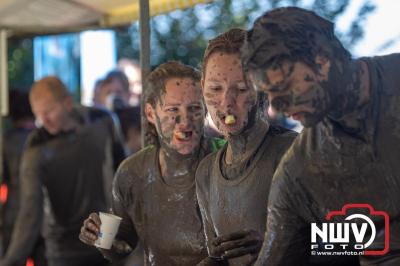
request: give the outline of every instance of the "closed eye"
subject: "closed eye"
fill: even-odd
[[[214,92],[218,92],[222,90],[222,87],[218,86],[212,86],[208,87],[209,90]]]
[[[239,92],[247,92],[248,91],[248,87],[244,85],[245,86],[239,86],[238,88]]]
[[[171,108],[167,108],[166,111],[169,112],[177,112],[178,110],[178,108],[176,107],[169,107]]]

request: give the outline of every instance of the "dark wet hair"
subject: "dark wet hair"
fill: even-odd
[[[199,83],[201,78],[201,74],[199,70],[190,66],[181,63],[177,61],[168,61],[168,62],[161,64],[148,75],[146,84],[146,88],[144,91],[144,104],[149,103],[155,109],[157,102],[161,101],[161,97],[166,91],[165,85],[167,80],[173,78],[189,78],[193,79],[197,83]],[[148,130],[146,137],[146,143],[153,144],[158,143],[158,136],[156,131],[153,125],[148,122],[147,124]]]
[[[102,84],[103,85],[110,83],[114,80],[118,80],[122,85],[124,90],[127,91],[129,91],[129,81],[125,73],[119,70],[114,70],[109,72],[108,72],[103,81]]]
[[[238,28],[233,28],[219,35],[213,39],[209,40],[208,45],[206,49],[203,57],[202,70],[203,78],[205,77],[206,65],[208,61],[210,56],[215,53],[240,54],[242,53],[242,48],[245,42],[246,38],[246,30]],[[263,110],[266,108],[266,98],[264,93],[258,90],[257,95],[258,100],[257,104],[260,109]],[[246,85],[250,88],[249,83],[245,78]]]
[[[315,69],[317,68],[314,59],[319,54],[329,59],[350,60],[351,56],[334,34],[334,24],[310,11],[295,7],[288,7],[271,10],[265,13],[255,21],[253,28],[247,32],[246,41],[243,47],[242,56],[242,61],[245,71],[261,68],[267,68],[282,62],[284,60],[288,60],[293,62],[300,61]]]
[[[203,75],[205,74],[205,70],[209,57],[213,54],[217,52],[230,54],[241,53],[241,49],[245,41],[246,31],[242,29],[238,28],[232,28],[226,32],[221,34],[214,38],[209,41],[203,57],[202,70],[203,68]]]
[[[160,97],[165,93],[165,84],[168,79],[173,78],[191,78],[196,82],[200,82],[201,75],[199,70],[187,65],[181,63],[176,61],[170,61],[160,65],[155,69],[151,72],[147,78],[147,86],[146,88],[144,102],[149,103],[155,108],[157,101],[161,99]]]

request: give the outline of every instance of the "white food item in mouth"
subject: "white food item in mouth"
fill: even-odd
[[[175,135],[176,137],[180,139],[184,139],[188,137],[189,135],[189,133],[178,131],[180,132],[176,132]]]
[[[233,115],[227,115],[225,118],[225,124],[230,125],[235,123],[236,121],[235,116]]]

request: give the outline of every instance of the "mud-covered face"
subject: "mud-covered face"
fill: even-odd
[[[187,155],[195,152],[199,146],[203,132],[205,113],[205,109],[202,100],[201,92],[198,83],[195,83],[193,79],[189,78],[171,78],[166,81],[165,86],[165,94],[161,95],[160,100],[157,102],[155,110],[152,109],[153,118],[148,117],[149,121],[155,125],[160,141],[169,148],[174,150],[183,155]]]
[[[268,95],[268,99],[271,106],[278,112],[284,113],[287,116],[299,121],[304,127],[311,127],[318,123],[327,113],[331,106],[331,100],[329,94],[329,89],[322,85],[326,83],[330,66],[330,61],[324,61],[320,64],[318,73],[308,66],[301,62],[294,63],[285,61],[277,66],[268,68],[265,70],[251,70],[249,73],[249,79],[255,88],[264,92]]]
[[[245,81],[240,60],[240,54],[234,54],[220,53],[216,52],[210,56],[204,70],[204,78],[202,82],[203,94],[208,110],[214,123],[224,136],[235,135],[240,134],[249,122],[249,113],[256,103],[256,92],[253,88],[248,88]]]

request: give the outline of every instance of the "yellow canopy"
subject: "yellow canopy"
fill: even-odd
[[[0,0],[0,29],[7,29],[11,35],[31,34],[35,35],[78,31],[81,30],[95,28],[104,28],[128,24],[139,18],[139,0]],[[151,16],[171,11],[177,9],[181,9],[193,6],[197,4],[210,2],[213,0],[149,0],[150,12]]]

